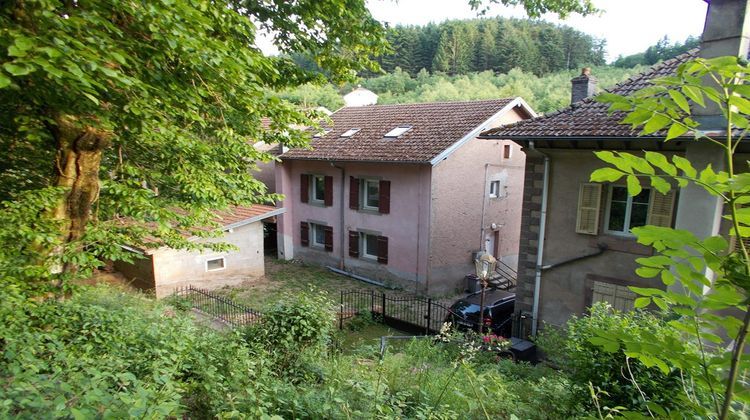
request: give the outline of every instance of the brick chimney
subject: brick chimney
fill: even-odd
[[[593,96],[596,92],[597,79],[591,75],[591,70],[587,67],[582,69],[581,75],[574,77],[571,81],[572,86],[571,93],[571,104],[575,103],[590,96]]]

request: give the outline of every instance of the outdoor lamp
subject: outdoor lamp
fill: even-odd
[[[475,261],[476,274],[480,281],[481,286],[480,305],[480,311],[478,317],[480,335],[484,333],[484,304],[485,292],[491,273],[495,271],[496,260],[492,255],[486,252],[482,252]]]

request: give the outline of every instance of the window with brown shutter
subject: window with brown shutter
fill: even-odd
[[[379,183],[379,212],[382,214],[388,214],[390,211],[390,181],[381,180]]]
[[[584,183],[580,185],[579,193],[577,219],[576,224],[576,232],[585,234],[598,235],[600,207],[601,203],[601,184]]]
[[[359,209],[359,186],[360,180],[354,177],[350,177],[349,198],[349,205],[350,209],[357,210]]]
[[[309,246],[309,223],[307,222],[301,222],[300,227],[300,241],[302,246]]]
[[[388,264],[388,237],[382,236],[377,236],[378,248],[378,255],[377,259],[378,263],[384,264]]]
[[[349,231],[349,256],[356,258],[360,257],[359,256],[359,246],[360,236],[359,232],[355,231]]]
[[[673,212],[675,199],[676,194],[674,188],[665,195],[655,191],[651,196],[648,220],[647,224],[656,226],[667,227],[672,227]]]
[[[324,246],[326,251],[328,252],[332,252],[333,250],[333,228],[329,226],[325,226],[324,229]]]
[[[324,181],[325,185],[324,190],[324,206],[333,206],[333,176],[325,176]]]
[[[310,178],[309,174],[300,174],[300,199],[302,203],[308,203],[309,201]]]

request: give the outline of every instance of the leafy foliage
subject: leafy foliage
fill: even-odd
[[[187,238],[213,235],[212,212],[229,206],[268,202],[278,199],[249,174],[257,162],[271,161],[274,157],[251,146],[257,141],[304,147],[307,136],[289,126],[314,125],[319,116],[269,93],[320,79],[319,75],[299,67],[286,57],[267,57],[254,47],[256,24],[275,31],[277,43],[283,51],[303,50],[313,52],[317,63],[336,81],[351,77],[351,70],[378,69],[372,57],[385,50],[384,29],[370,16],[363,1],[326,0],[249,2],[199,1],[130,2],[33,0],[0,4],[0,146],[6,151],[0,159],[0,198],[8,211],[26,210],[23,219],[7,213],[2,236],[13,240],[18,253],[0,252],[0,276],[46,284],[53,279],[61,285],[72,275],[87,275],[100,259],[125,258],[117,243],[146,248],[164,245],[183,249],[203,246]],[[18,270],[35,265],[28,257],[35,254],[41,269]],[[11,231],[29,232],[43,226],[38,235],[20,234]],[[261,119],[270,119],[270,130],[262,129]]]
[[[358,83],[379,95],[378,103],[415,103],[419,102],[491,99],[520,96],[525,100],[538,112],[548,113],[570,105],[570,79],[580,73],[576,71],[562,71],[539,77],[516,68],[504,74],[495,74],[489,71],[453,76],[441,74],[430,74],[426,71],[421,71],[414,77],[398,68],[391,73],[361,80]],[[335,96],[334,91],[339,95],[347,93],[356,85],[346,84],[337,89],[331,85],[315,86],[309,85],[284,91],[281,95],[293,102],[306,105],[323,105],[333,110],[343,105],[342,98]],[[643,70],[639,67],[631,69],[620,69],[609,67],[595,67],[592,71],[596,76],[602,89],[607,88]]]
[[[684,42],[677,42],[670,44],[668,36],[665,36],[655,44],[649,47],[643,52],[623,57],[623,56],[618,57],[612,64],[616,67],[632,67],[638,65],[653,65],[660,61],[671,58],[688,51],[699,46],[700,38],[691,36],[687,38]]]
[[[646,312],[638,311],[627,313],[615,311],[603,302],[590,307],[590,313],[585,316],[571,318],[563,331],[550,326],[544,329],[537,341],[548,359],[567,373],[575,383],[582,384],[590,383],[602,392],[599,398],[602,405],[609,407],[626,407],[646,414],[646,401],[642,399],[642,394],[648,395],[648,403],[656,403],[669,409],[687,405],[681,397],[683,384],[679,370],[674,366],[663,365],[661,370],[653,364],[632,358],[630,354],[612,343],[612,337],[625,337],[646,347],[658,336],[660,341],[680,341],[680,332],[659,318]],[[592,404],[585,392],[579,395],[582,403]]]
[[[682,188],[702,189],[721,203],[736,246],[730,250],[728,240],[720,236],[698,238],[691,231],[649,226],[632,229],[639,243],[653,247],[656,255],[636,260],[641,265],[636,274],[646,278],[659,277],[666,288],[630,288],[641,296],[635,306],[643,307],[653,304],[673,319],[668,323],[683,334],[681,339],[664,338],[656,335],[645,344],[625,336],[610,335],[605,331],[598,332],[605,350],[614,351],[621,349],[647,366],[656,366],[666,373],[673,366],[689,372],[699,387],[712,397],[708,403],[692,397],[695,406],[702,407],[704,415],[726,419],[734,409],[741,410],[750,400],[741,378],[750,365],[743,352],[750,325],[750,259],[745,239],[750,231],[750,218],[743,205],[749,201],[750,185],[748,173],[735,168],[735,154],[750,125],[750,91],[747,86],[748,65],[736,57],[720,57],[712,59],[699,59],[680,65],[675,76],[665,77],[628,98],[608,94],[600,96],[602,101],[610,103],[610,111],[628,111],[623,122],[640,129],[642,134],[655,134],[668,140],[685,137],[712,144],[716,154],[723,158],[723,168],[714,168],[710,165],[698,169],[685,158],[673,156],[671,160],[659,153],[649,152],[642,157],[626,153],[598,153],[600,158],[612,166],[592,173],[593,181],[616,180],[626,176],[629,194],[634,195],[641,190],[641,179],[647,179],[661,194],[669,191],[675,183]],[[723,116],[725,125],[722,133],[704,131],[693,113],[696,107],[706,108],[702,114]],[[697,355],[687,350],[694,347],[700,349]],[[724,347],[726,336],[732,343]]]

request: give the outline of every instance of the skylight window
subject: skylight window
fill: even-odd
[[[402,135],[411,129],[413,127],[410,125],[403,125],[395,128],[390,131],[384,135],[384,137],[389,138],[396,138]]]
[[[326,128],[322,130],[314,135],[313,137],[316,138],[322,137],[328,134],[328,133],[333,130],[330,128]]]
[[[351,137],[359,131],[362,130],[359,128],[352,128],[341,134],[341,137]]]

